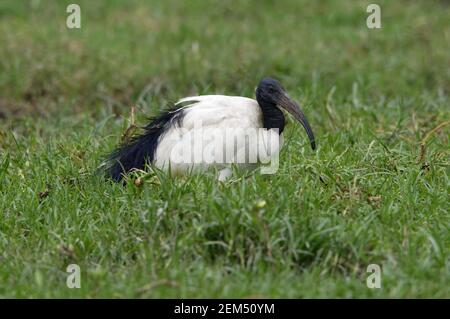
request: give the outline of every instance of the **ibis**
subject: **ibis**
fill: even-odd
[[[232,175],[231,165],[250,167],[258,166],[277,155],[283,144],[283,133],[285,126],[284,110],[291,114],[305,128],[312,150],[316,148],[315,137],[306,117],[297,102],[291,99],[281,84],[273,78],[266,77],[259,82],[255,94],[256,99],[238,96],[212,95],[205,95],[182,98],[170,109],[151,119],[142,134],[137,135],[121,145],[110,154],[104,164],[107,175],[115,181],[120,181],[128,173],[134,170],[145,170],[147,164],[175,174],[184,174],[197,170],[203,171],[214,166],[218,172],[218,180],[225,180]]]

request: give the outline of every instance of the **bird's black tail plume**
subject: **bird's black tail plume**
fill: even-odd
[[[106,172],[109,177],[115,181],[121,181],[124,175],[134,169],[144,169],[146,164],[150,164],[153,163],[157,146],[161,136],[167,131],[171,125],[179,125],[183,115],[183,109],[176,109],[174,110],[165,112],[153,119],[151,121],[145,128],[145,132],[143,134],[133,137],[130,141],[125,143],[120,146],[109,155],[106,164]]]
[[[119,181],[123,178],[123,174],[130,172],[133,169],[144,169],[146,162],[151,163],[153,160],[153,150],[155,148],[156,140],[152,135],[142,134],[132,139],[132,141],[121,145],[108,156],[108,164],[106,170],[109,177],[115,181]]]

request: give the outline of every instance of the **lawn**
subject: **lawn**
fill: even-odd
[[[0,4],[0,297],[108,297],[166,298],[171,297],[356,297],[450,297],[450,95],[450,4],[446,1],[376,1],[381,7],[382,29],[367,29],[366,1],[198,1],[80,0],[76,1],[2,0]],[[103,157],[117,145],[131,121],[131,107],[136,106],[136,124],[143,127],[147,119],[181,97],[200,94],[223,94],[253,97],[256,84],[266,75],[277,77],[292,97],[301,103],[316,135],[318,150],[311,151],[304,130],[289,117],[277,175],[246,174],[237,171],[231,180],[219,184],[212,173],[176,178],[155,171],[141,176],[138,183],[114,184],[95,172]],[[66,5],[75,2],[81,6],[81,29],[66,28]],[[378,264],[381,269],[381,289],[369,289],[366,284],[368,264]],[[66,285],[68,264],[81,266],[81,289],[69,289]]]

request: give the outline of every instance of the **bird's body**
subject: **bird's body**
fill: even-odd
[[[256,100],[244,97],[217,95],[206,95],[184,98],[176,103],[175,107],[182,103],[187,105],[178,110],[183,113],[181,121],[176,125],[172,125],[160,139],[153,164],[160,169],[168,169],[170,164],[171,173],[181,174],[190,170],[202,170],[213,166],[221,170],[227,168],[232,163],[239,163],[242,167],[253,168],[256,161],[251,162],[251,158],[258,159],[268,155],[258,152],[258,147],[252,148],[257,154],[248,154],[248,159],[240,161],[236,158],[241,150],[251,151],[248,138],[244,133],[253,131],[259,135],[261,141],[267,141],[270,137],[279,139],[281,135],[272,135],[266,130],[258,130],[263,128],[263,114]],[[233,138],[228,143],[224,140],[226,136]],[[274,148],[270,151],[274,153],[279,151]],[[223,152],[216,151],[224,147]],[[214,139],[214,134],[220,137]],[[180,154],[187,158],[181,158]],[[211,150],[210,155],[207,150]]]
[[[256,163],[268,163],[272,157],[277,156],[283,141],[282,134],[285,122],[283,114],[277,106],[271,104],[263,94],[257,92],[257,100],[241,96],[208,95],[188,97],[179,100],[172,109],[159,115],[146,126],[144,133],[134,138],[128,143],[120,147],[109,156],[108,174],[115,180],[120,180],[123,174],[135,169],[144,169],[146,163],[151,164],[163,170],[169,170],[175,174],[181,174],[193,171],[201,171],[214,166],[220,171],[219,178],[223,180],[231,174],[230,166],[233,162],[243,167],[254,167]]]

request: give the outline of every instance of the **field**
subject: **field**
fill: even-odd
[[[446,1],[377,1],[382,11],[382,29],[367,29],[366,1],[196,1],[80,0],[76,1],[2,0],[0,4],[0,297],[41,298],[107,297],[165,298],[190,297],[283,297],[287,298],[450,297],[450,122],[450,3]],[[312,152],[303,129],[289,118],[277,175],[247,174],[237,171],[230,181],[218,184],[213,173],[176,178],[158,172],[142,173],[138,183],[114,184],[95,173],[104,156],[116,146],[132,123],[131,108],[136,108],[136,126],[146,125],[146,119],[185,95],[223,94],[253,97],[256,84],[267,74],[279,79],[292,97],[301,103],[316,135],[318,149]],[[66,6],[74,1],[81,6],[81,29],[66,28]],[[66,285],[68,264],[81,266],[81,289],[69,289]],[[369,289],[366,284],[368,264],[381,266],[381,289]]]

